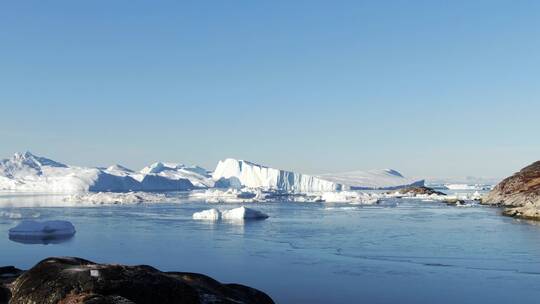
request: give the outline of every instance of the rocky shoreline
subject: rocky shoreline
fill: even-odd
[[[150,266],[143,265],[137,266],[130,266],[111,264],[99,264],[79,258],[69,257],[48,258],[40,262],[28,271],[22,271],[12,266],[0,267],[0,303],[23,304],[21,303],[96,304],[166,303],[221,303],[225,304],[252,303],[270,304],[275,302],[266,294],[253,288],[238,284],[223,284],[207,276],[195,273],[175,272],[162,272]]]
[[[537,161],[502,181],[482,199],[482,204],[505,207],[502,213],[504,215],[519,218],[535,220],[540,220],[540,161]]]

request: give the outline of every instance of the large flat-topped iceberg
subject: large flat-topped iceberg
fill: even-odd
[[[360,171],[336,174],[313,175],[309,175],[271,168],[265,166],[242,160],[230,159],[226,159],[219,162],[213,174],[213,178],[217,181],[216,185],[227,185],[228,180],[231,184],[238,183],[243,186],[254,188],[267,188],[278,189],[287,191],[308,192],[321,192],[345,190],[378,189],[392,189],[414,185],[423,185],[425,181],[406,178],[396,171],[388,169],[384,170]]]
[[[96,192],[157,191],[181,191],[190,190],[196,187],[205,188],[213,184],[210,174],[205,170],[199,167],[189,167],[177,164],[173,166],[168,164],[156,163],[138,172],[129,169],[119,165],[115,165],[107,168],[94,168],[70,166],[26,152],[27,153],[17,153],[9,159],[0,160],[0,190],[35,192],[60,193]]]
[[[320,175],[320,178],[344,185],[348,189],[355,190],[378,189],[383,189],[388,190],[411,186],[424,186],[424,180],[422,180],[407,178],[397,171],[392,169],[384,169],[382,170],[356,171],[340,173],[326,174]]]
[[[235,181],[239,182],[242,186],[254,188],[267,188],[301,192],[324,191],[332,191],[341,190],[342,185],[314,176],[308,175],[282,170],[271,168],[265,166],[242,160],[230,159],[226,159],[219,162],[213,174],[213,178],[219,182],[226,180]]]

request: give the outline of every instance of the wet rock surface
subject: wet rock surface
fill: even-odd
[[[17,304],[24,303],[86,303],[91,304],[131,303],[273,303],[272,299],[261,291],[245,286],[237,284],[223,284],[207,276],[195,273],[173,272],[162,272],[150,266],[143,265],[137,266],[131,266],[108,264],[99,264],[79,258],[49,258],[40,262],[31,269],[25,272],[19,272],[9,279],[3,279],[0,289],[0,303],[6,303],[9,297],[9,303]]]

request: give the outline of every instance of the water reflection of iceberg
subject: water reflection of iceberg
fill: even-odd
[[[76,232],[73,224],[67,221],[60,221],[48,221],[44,222],[30,221],[21,221],[16,227],[9,229],[9,239],[16,242],[27,244],[56,244],[65,242],[72,238]]]
[[[54,236],[42,237],[14,236],[10,235],[9,238],[11,241],[24,244],[39,244],[43,245],[54,244],[58,244],[70,241],[74,236],[75,235],[68,235]]]

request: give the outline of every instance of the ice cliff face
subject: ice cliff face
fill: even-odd
[[[115,165],[108,168],[91,168],[70,166],[26,152],[27,153],[17,153],[9,159],[0,160],[0,190],[38,192],[68,193],[110,191],[114,192],[135,191],[180,191],[194,189],[194,184],[203,186],[207,183],[212,183],[209,173],[201,174],[204,169],[192,171],[190,167],[174,168],[162,168],[162,170],[143,170],[138,173],[119,165]],[[194,180],[193,184],[190,179]]]
[[[284,190],[289,191],[307,192],[316,191],[332,191],[341,190],[341,185],[313,176],[296,173],[267,167],[242,160],[230,159],[226,159],[219,162],[213,174],[213,178],[218,181],[229,180],[237,181],[243,186],[255,188],[267,188]]]
[[[257,188],[271,188],[289,191],[308,192],[318,192],[348,190],[373,189],[393,189],[413,185],[422,186],[424,181],[405,178],[399,172],[389,169],[383,170],[359,171],[335,174],[327,174],[318,176],[301,174],[267,167],[246,161],[233,159],[226,159],[219,162],[213,174],[213,178],[217,181],[216,185],[238,184],[248,187]]]

